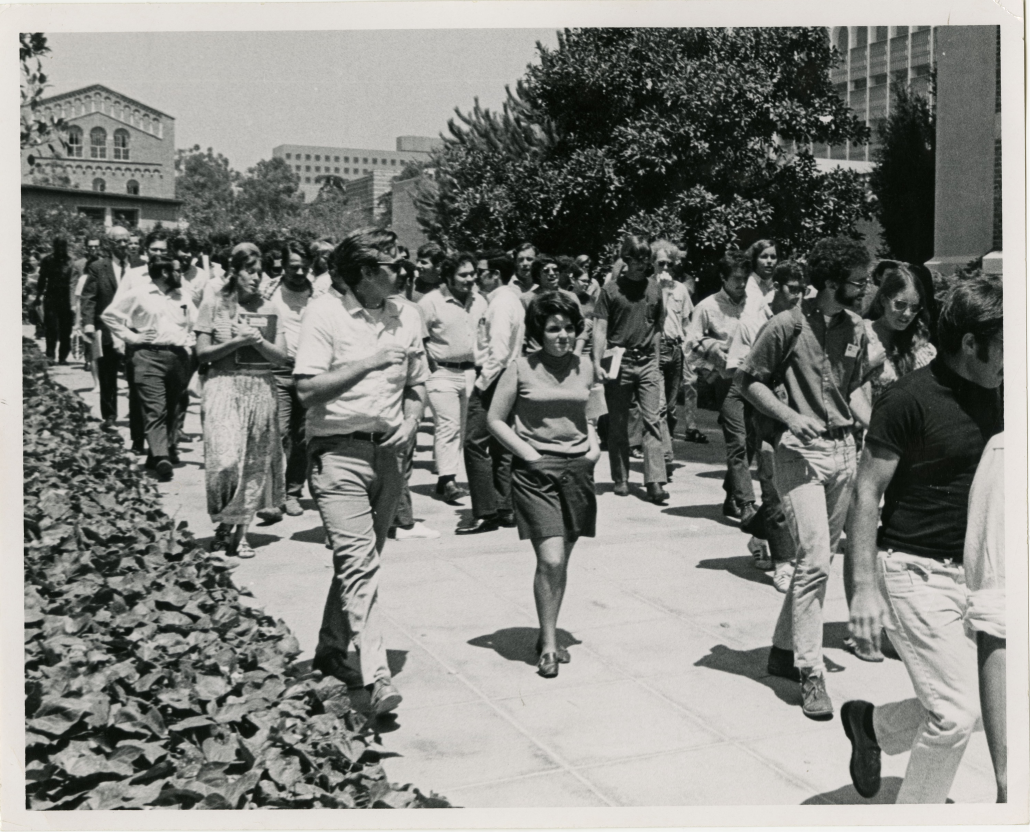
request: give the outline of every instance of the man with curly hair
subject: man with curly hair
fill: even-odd
[[[782,424],[775,438],[775,483],[797,551],[797,566],[776,625],[768,665],[768,673],[801,682],[804,715],[819,720],[832,718],[833,706],[825,687],[823,654],[823,607],[831,559],[843,529],[857,468],[853,426],[869,424],[867,338],[862,320],[852,310],[867,284],[868,253],[859,242],[841,238],[825,238],[815,244],[807,261],[808,279],[818,292],[815,297],[773,317],[763,329],[739,370],[744,397],[760,412]],[[781,400],[774,388],[783,384],[786,400]]]

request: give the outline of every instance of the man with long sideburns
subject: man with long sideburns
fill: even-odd
[[[334,575],[327,597],[313,667],[351,684],[356,674],[344,663],[351,644],[357,649],[361,680],[370,692],[372,714],[379,715],[395,710],[402,698],[391,680],[377,603],[380,557],[402,488],[404,457],[414,440],[423,414],[429,370],[422,341],[422,326],[417,310],[394,300],[400,268],[395,236],[392,232],[376,229],[351,232],[330,255],[332,286],[326,293],[311,300],[302,319],[294,368],[298,394],[307,411],[309,488],[319,508],[333,554]]]

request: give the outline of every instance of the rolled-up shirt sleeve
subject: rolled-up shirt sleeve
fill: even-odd
[[[969,595],[965,618],[967,628],[973,632],[982,632],[1001,639],[1006,638],[1005,610],[1006,606],[1005,585],[1004,466],[1004,441],[1001,433],[990,440],[983,453],[970,490],[968,508],[968,519],[963,558],[966,582]]]
[[[331,369],[334,352],[334,340],[331,326],[327,326],[321,307],[312,303],[302,315],[293,372],[294,376],[316,376]]]

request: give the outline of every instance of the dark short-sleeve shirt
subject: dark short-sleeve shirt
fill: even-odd
[[[608,323],[607,341],[609,346],[619,346],[633,350],[653,349],[664,327],[664,306],[661,288],[653,277],[642,280],[631,280],[623,274],[617,279],[606,283],[600,292],[592,314],[595,319],[605,319]]]
[[[1003,429],[1002,391],[983,388],[957,375],[938,357],[927,366],[911,372],[886,390],[875,405],[866,442],[899,455],[898,465],[886,492],[879,533],[879,547],[937,559],[962,561],[967,520],[968,494],[986,442]]]
[[[788,397],[788,405],[799,414],[816,418],[829,428],[848,427],[855,423],[849,402],[851,394],[868,380],[870,369],[868,363],[867,336],[862,320],[849,310],[842,310],[827,323],[813,301],[802,305],[800,312],[804,320],[794,350],[782,374]],[[760,331],[754,346],[739,369],[763,383],[768,383],[777,372],[787,355],[795,329],[797,310],[789,310],[772,317]]]

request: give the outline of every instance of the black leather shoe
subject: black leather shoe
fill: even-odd
[[[741,529],[747,533],[754,534],[753,527],[758,516],[758,512],[753,502],[741,504],[739,509],[740,525]]]
[[[684,438],[685,440],[699,444],[708,444],[709,441],[706,435],[697,429],[690,429],[685,432]]]
[[[458,501],[469,496],[468,492],[454,481],[448,481],[442,485],[437,485],[437,494],[441,495],[444,501],[449,503]]]
[[[171,461],[167,458],[158,458],[155,463],[154,468],[157,478],[160,482],[168,482],[172,480],[174,471]]]
[[[773,646],[770,650],[767,665],[767,672],[771,675],[797,682],[801,681],[800,671],[795,667],[793,651]]]
[[[479,518],[474,525],[456,529],[456,535],[480,534],[497,531],[501,526],[499,518],[496,515],[487,517]]]
[[[170,462],[174,465],[179,465],[181,462],[178,452],[178,450],[174,448],[170,448],[168,454],[168,458]]]
[[[516,528],[517,524],[513,513],[507,512],[498,513],[498,523],[501,528]]]
[[[136,456],[142,456],[147,454],[147,450],[144,444],[140,443],[133,443],[131,447],[131,453]]]
[[[735,519],[740,519],[741,515],[740,507],[732,496],[727,496],[722,507],[722,511],[725,516]]]
[[[668,500],[669,496],[668,492],[664,489],[660,483],[647,483],[646,487],[648,500],[657,504],[662,504]]]
[[[617,496],[629,496],[630,491],[628,482],[622,481],[624,482],[618,482],[614,484],[613,493]]]
[[[343,657],[334,653],[325,653],[314,657],[311,665],[312,669],[321,672],[323,676],[331,676],[346,684],[349,689],[360,689],[363,685],[363,680],[360,672],[347,665]]]
[[[881,750],[877,742],[867,734],[864,724],[867,711],[873,707],[871,703],[860,700],[852,700],[844,703],[841,709],[841,721],[852,748],[849,770],[855,790],[864,798],[874,797],[879,791],[881,783]]]

